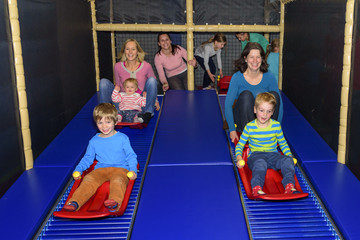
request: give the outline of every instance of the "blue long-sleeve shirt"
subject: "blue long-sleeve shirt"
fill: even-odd
[[[90,141],[85,154],[79,163],[76,167],[74,171],[79,171],[81,174],[84,170],[88,169],[95,159],[98,161],[94,169],[100,168],[111,167],[118,167],[127,169],[127,170],[137,172],[137,156],[133,150],[130,144],[129,138],[124,134],[117,131],[113,136],[105,138],[99,136],[100,133],[96,134]]]
[[[229,131],[235,131],[235,127],[232,107],[235,100],[239,97],[240,93],[246,90],[250,91],[255,98],[259,93],[274,91],[278,93],[280,98],[279,115],[277,120],[280,122],[282,121],[283,113],[283,106],[281,97],[279,89],[274,76],[272,73],[267,72],[263,74],[263,77],[260,83],[256,85],[252,85],[247,82],[244,77],[242,73],[239,71],[232,76],[226,98],[225,103],[225,117],[229,127]]]

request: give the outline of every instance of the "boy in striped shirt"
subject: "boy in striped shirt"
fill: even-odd
[[[137,93],[138,87],[138,81],[134,78],[129,78],[124,81],[123,86],[125,92],[120,92],[120,86],[116,85],[113,91],[112,96],[112,101],[115,103],[119,103],[118,122],[138,122],[142,123],[143,119],[140,117],[138,115],[146,104],[146,96],[144,97]]]
[[[255,101],[254,112],[256,115],[256,119],[248,123],[245,127],[236,146],[235,152],[237,161],[237,167],[241,168],[245,166],[241,162],[244,145],[248,142],[250,150],[247,163],[249,168],[252,172],[252,177],[251,182],[252,192],[254,197],[264,194],[262,187],[264,185],[266,173],[268,168],[271,168],[275,170],[281,170],[283,177],[282,183],[285,189],[285,194],[290,194],[296,191],[294,178],[295,170],[291,151],[283,134],[280,123],[278,121],[271,119],[276,105],[276,99],[271,93],[265,92],[257,95]],[[284,155],[277,151],[277,147],[278,143]]]

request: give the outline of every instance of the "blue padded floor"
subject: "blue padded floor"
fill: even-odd
[[[52,207],[55,199],[56,199],[64,187],[64,183],[67,181],[69,172],[68,168],[60,167],[55,168],[51,167],[44,167],[40,168],[34,168],[23,173],[0,200],[0,219],[1,239],[31,239]]]
[[[163,107],[153,148],[152,155],[149,165],[174,164],[178,164],[182,165],[187,164],[227,164],[232,165],[226,133],[222,128],[222,118],[219,107],[217,96],[215,91],[195,91],[191,92],[177,90],[179,91],[171,91],[167,92],[164,98],[166,103]]]
[[[337,158],[336,154],[327,144],[321,137],[312,127],[291,102],[286,96],[285,94],[282,94],[282,98],[284,105],[284,115],[282,123],[282,127],[286,136],[289,146],[294,149],[295,153],[301,164],[305,162],[322,162],[326,161],[331,162],[337,162]]]
[[[97,94],[95,94],[87,103],[81,110],[59,134],[35,160],[34,163],[34,167],[55,167],[62,166],[66,167],[73,168],[78,161],[82,156],[87,146],[89,140],[94,136],[97,131],[96,123],[95,125],[92,114],[94,108],[97,104]]]
[[[164,104],[153,146],[152,152],[146,172],[138,208],[131,236],[133,240],[144,239],[249,239],[248,233],[240,198],[240,194],[225,132],[222,129],[222,119],[217,96],[215,91],[168,91],[164,97]]]
[[[155,112],[153,117],[146,128],[142,129],[132,129],[127,127],[123,127],[119,131],[125,134],[129,137],[132,147],[137,155],[137,158],[140,166],[137,179],[130,197],[128,206],[123,216],[115,217],[111,217],[99,219],[81,220],[64,219],[51,216],[37,238],[42,240],[49,239],[97,239],[101,240],[110,239],[127,239],[130,226],[133,219],[133,215],[137,200],[144,169],[146,164],[155,130],[159,112]],[[96,103],[89,107],[86,105],[81,112],[72,120],[75,121],[85,118],[86,122],[86,115],[90,113],[92,118],[92,110]],[[55,211],[61,209],[65,203],[72,186],[72,183],[66,190],[57,206],[56,205]],[[161,105],[162,96],[158,97]],[[74,165],[71,170],[76,166]],[[86,141],[86,146],[88,142]]]
[[[176,166],[148,167],[139,205],[131,238],[135,240],[146,239],[168,240],[201,239],[249,239],[248,235],[240,198],[233,168],[232,166],[196,165],[192,166]]]
[[[360,209],[359,205],[360,201],[360,182],[349,169],[347,166],[336,162],[328,163],[310,162],[308,163],[304,163],[304,169],[319,195],[326,206],[332,217],[338,226],[345,238],[346,239],[360,239],[360,232],[359,228],[360,218]]]

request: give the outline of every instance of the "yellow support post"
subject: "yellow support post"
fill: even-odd
[[[18,14],[17,0],[8,0],[9,14],[11,32],[12,38],[13,50],[15,66],[15,73],[19,107],[21,127],[21,131],[23,143],[26,170],[33,168],[33,155],[31,145],[31,132],[29,126],[29,117],[27,105],[27,98],[24,71],[20,33],[20,27],[19,23]]]
[[[193,59],[194,57],[194,50],[193,31],[193,25],[194,27],[193,20],[193,4],[192,0],[187,0],[186,3],[186,16],[187,24],[186,22],[187,30],[187,56],[188,60]],[[188,86],[188,90],[193,91],[195,87],[194,74],[194,67],[188,64],[187,66],[188,68],[187,75],[188,73],[188,80],[187,82]]]
[[[351,67],[351,63],[352,53],[351,55],[352,47],[352,43],[354,24],[354,8],[355,0],[348,0],[346,7],[346,19],[344,37],[344,49],[343,64],[342,81],[341,96],[340,119],[339,129],[338,150],[337,156],[338,158],[338,162],[345,164],[346,156],[346,147],[347,129],[348,113],[349,91],[349,87]]]
[[[92,27],[93,42],[94,48],[94,59],[95,69],[96,79],[97,91],[99,91],[100,72],[99,66],[98,47],[97,35],[96,28],[97,23],[96,22],[96,15],[95,4],[95,0],[88,0],[90,1],[91,9]]]
[[[116,54],[115,37],[115,33],[113,30],[111,33],[111,42],[112,58],[112,62],[113,70],[114,72],[114,68],[116,61]],[[114,23],[113,22],[113,0],[110,0],[110,24]],[[113,81],[115,84],[115,75],[113,71]]]
[[[278,86],[281,91],[282,89],[282,85],[283,75],[282,77],[283,67],[282,61],[283,57],[284,33],[284,29],[285,19],[284,21],[285,15],[285,4],[281,2],[280,9],[280,32],[280,39],[279,58],[279,71]]]

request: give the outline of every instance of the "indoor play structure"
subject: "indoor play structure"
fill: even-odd
[[[2,70],[0,98],[4,104],[0,107],[4,121],[1,130],[1,157],[0,239],[280,239],[360,239],[358,227],[360,211],[357,206],[360,201],[360,172],[358,156],[358,92],[356,64],[360,59],[358,4],[355,0],[331,1],[285,0],[247,1],[243,3],[193,0],[149,1],[144,2],[125,0],[29,1],[20,0],[1,2],[0,25]],[[229,139],[228,131],[223,129],[224,105],[229,78],[219,82],[219,90],[197,90],[202,71],[188,66],[188,91],[180,90],[159,91],[158,97],[161,107],[146,126],[119,126],[118,130],[128,135],[139,162],[138,178],[130,185],[127,207],[118,214],[97,215],[79,219],[75,216],[57,216],[77,183],[71,177],[74,168],[84,153],[89,140],[97,131],[92,115],[93,108],[98,104],[98,88],[100,78],[113,79],[113,66],[116,61],[116,53],[127,38],[136,38],[148,54],[146,60],[151,64],[157,48],[156,35],[160,32],[171,32],[173,41],[188,49],[188,60],[193,58],[194,48],[215,32],[225,32],[228,40],[226,48],[222,54],[225,75],[233,75],[232,63],[239,55],[239,42],[234,36],[234,32],[260,32],[268,39],[279,38],[281,43],[280,51],[279,82],[284,111],[282,128],[292,152],[298,160],[296,168],[297,187],[304,195],[297,199],[253,200],[246,191],[246,184],[234,163],[234,145]]]

